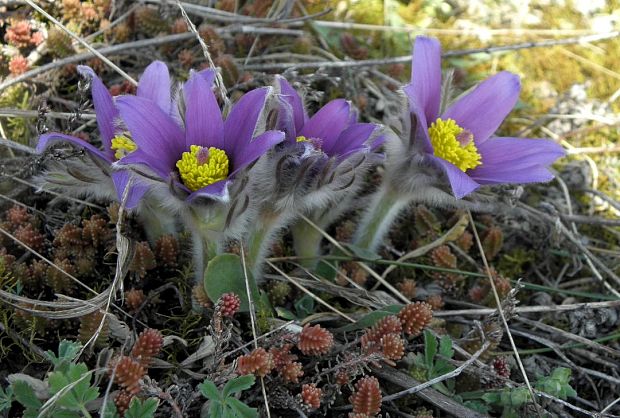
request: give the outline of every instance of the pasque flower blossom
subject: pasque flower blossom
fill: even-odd
[[[368,123],[358,123],[358,115],[349,102],[343,99],[337,99],[330,101],[309,118],[300,96],[283,77],[278,76],[277,81],[280,91],[281,100],[279,109],[277,127],[286,133],[286,139],[289,143],[302,142],[308,142],[321,151],[329,158],[335,158],[339,163],[355,153],[372,151],[379,147],[385,139],[383,136],[372,136],[378,131],[379,125]]]
[[[376,159],[372,153],[384,140],[378,125],[367,123],[358,123],[358,116],[351,103],[343,99],[332,100],[316,112],[313,116],[309,117],[301,97],[283,77],[276,76],[277,101],[275,105],[277,112],[276,128],[285,132],[285,140],[275,153],[256,168],[256,180],[250,185],[256,189],[255,195],[262,195],[254,202],[256,215],[246,235],[248,265],[256,278],[260,277],[262,261],[276,233],[291,223],[296,252],[310,260],[317,255],[322,235],[299,218],[301,214],[307,216],[324,228],[342,213],[342,208],[348,208],[349,199],[358,190],[367,170]],[[321,218],[313,216],[319,210],[323,212]]]
[[[312,168],[305,172],[307,177],[311,177],[308,188],[303,191],[303,196],[296,198],[295,212],[305,215],[316,225],[324,230],[347,210],[351,210],[351,201],[357,194],[368,171],[380,158],[375,152],[385,140],[382,130],[382,126],[370,123],[359,123],[357,113],[349,101],[342,99],[332,100],[319,109],[312,117],[308,117],[308,113],[299,94],[283,77],[279,76],[276,79],[280,99],[278,112],[277,127],[286,133],[286,140],[289,145],[303,143],[308,144],[313,150],[314,161],[310,162]],[[297,255],[304,257],[303,263],[310,267],[316,263],[322,234],[304,220],[299,219],[291,226]]]
[[[171,186],[179,192],[185,202],[190,203],[200,196],[221,201],[229,201],[228,186],[237,173],[256,160],[276,144],[283,140],[284,134],[278,131],[267,131],[255,136],[261,115],[270,92],[270,88],[261,88],[248,92],[234,105],[225,121],[211,87],[211,82],[199,73],[193,73],[190,78],[183,86],[185,108],[184,127],[180,126],[174,116],[164,111],[154,102],[139,96],[120,96],[116,102],[121,117],[138,149],[125,156],[116,163],[120,167],[131,165],[139,172],[141,166],[147,169],[146,177]]]
[[[489,78],[448,106],[443,112],[440,108],[442,101],[441,49],[438,40],[425,37],[417,37],[414,45],[411,82],[403,88],[402,117],[392,126],[399,136],[386,142],[386,159],[384,180],[378,191],[374,193],[353,240],[358,246],[375,249],[399,212],[413,201],[435,205],[462,206],[476,207],[476,202],[460,200],[483,185],[528,183],[550,181],[553,177],[548,166],[565,154],[562,147],[548,139],[522,139],[510,137],[493,137],[495,132],[517,102],[521,84],[517,75],[503,71]]]
[[[103,178],[98,178],[97,186],[93,187],[89,184],[78,190],[77,194],[88,194],[111,199],[115,194],[120,201],[129,179],[129,172],[125,170],[117,171],[112,171],[111,165],[116,161],[136,149],[136,145],[119,126],[118,121],[119,114],[113,99],[108,90],[92,69],[86,66],[79,66],[78,71],[84,76],[89,78],[92,87],[92,98],[103,150],[79,138],[69,135],[53,132],[42,135],[36,148],[37,152],[42,152],[54,143],[63,142],[70,143],[77,147],[82,149],[99,161],[98,167],[105,171]],[[172,103],[170,93],[170,79],[164,63],[155,61],[148,66],[140,79],[136,94],[144,100],[150,100],[166,112],[172,112]],[[135,183],[128,195],[126,206],[131,209],[136,206],[146,190],[143,184]],[[94,175],[91,170],[84,170],[83,176]]]
[[[520,90],[520,83],[517,75],[503,71],[489,78],[450,105],[444,112],[440,114],[441,88],[441,50],[439,42],[434,38],[418,37],[415,42],[412,63],[412,80],[404,89],[409,101],[410,111],[416,122],[415,129],[411,130],[411,141],[416,151],[421,153],[445,173],[455,197],[460,199],[485,184],[528,183],[549,181],[554,177],[548,169],[549,165],[565,154],[562,147],[550,140],[536,139],[523,139],[508,137],[493,137],[494,133],[517,102]]]

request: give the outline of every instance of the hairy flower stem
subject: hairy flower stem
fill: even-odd
[[[374,251],[379,247],[384,237],[397,216],[414,198],[410,195],[403,195],[394,190],[387,184],[383,184],[373,195],[369,207],[365,212],[359,224],[352,243],[359,247]]]
[[[265,258],[269,249],[273,242],[274,237],[279,230],[286,224],[289,217],[285,216],[281,213],[274,212],[269,210],[265,210],[259,214],[253,226],[250,230],[245,240],[245,245],[247,249],[246,258],[246,264],[255,281],[260,281]]]
[[[303,219],[302,219],[291,225],[291,230],[293,237],[294,248],[296,256],[303,257],[298,261],[301,265],[309,269],[314,269],[318,263],[318,258],[320,255],[320,247],[323,236],[320,231],[315,228]],[[314,218],[314,216],[308,216],[315,224],[319,224],[320,220]]]
[[[138,212],[138,218],[144,227],[145,232],[150,243],[153,244],[163,235],[172,235],[176,236],[177,232],[177,226],[175,218],[170,214],[160,208],[150,204],[149,199],[144,199]]]
[[[208,261],[216,255],[220,249],[220,238],[223,222],[222,217],[215,213],[199,213],[195,208],[189,208],[184,218],[187,228],[192,233],[193,255],[196,282],[202,285],[204,278],[204,274]]]

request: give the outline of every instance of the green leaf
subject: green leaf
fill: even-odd
[[[255,381],[255,376],[250,374],[251,375],[246,375],[237,377],[227,382],[223,389],[222,394],[223,398],[228,398],[229,396],[240,392],[248,389],[254,385]]]
[[[346,325],[335,330],[335,332],[348,332],[357,330],[373,326],[381,319],[387,316],[396,314],[402,309],[402,305],[390,305],[388,306],[382,308],[384,309],[371,312],[365,315],[354,323]]]
[[[338,265],[337,261],[325,260],[319,260],[319,261],[315,270],[315,274],[329,281],[334,281],[336,277],[338,270]]]
[[[13,381],[12,386],[14,393],[15,399],[22,405],[27,408],[32,409],[38,410],[42,406],[42,402],[37,398],[33,390],[25,381]]]
[[[219,400],[223,399],[216,385],[210,380],[206,379],[202,384],[198,385],[199,389],[204,396],[212,401]]]
[[[564,400],[570,397],[576,396],[576,392],[569,384],[571,373],[570,369],[560,367],[555,369],[554,369],[550,376],[540,378],[536,383],[536,388],[546,393]]]
[[[483,403],[479,401],[473,400],[471,401],[467,401],[463,403],[463,405],[477,412],[487,415],[489,412],[489,408]]]
[[[309,295],[305,295],[295,302],[294,305],[298,318],[301,319],[305,318],[310,315],[314,313],[315,307],[315,303],[313,298]]]
[[[13,389],[10,385],[6,389],[6,390],[1,387],[0,388],[0,412],[10,409],[13,399]]]
[[[525,404],[530,400],[531,396],[527,388],[521,387],[523,388],[517,388],[506,391],[508,396],[507,397],[502,393],[502,404],[505,406],[519,407]]]
[[[223,417],[223,413],[224,407],[218,400],[211,400],[209,410],[208,417],[211,418],[221,418]]]
[[[276,306],[275,309],[276,313],[279,317],[284,319],[287,320],[293,320],[297,319],[297,317],[294,313],[289,310],[285,308],[279,307]]]
[[[452,348],[452,342],[450,337],[446,335],[445,335],[440,338],[439,349],[439,354],[444,357],[450,359],[452,358],[454,354],[454,350]]]
[[[246,418],[258,418],[258,412],[256,408],[252,408],[247,405],[239,400],[231,397],[226,400],[227,405],[234,411],[237,417]]]
[[[81,343],[67,340],[62,340],[59,344],[58,353],[58,357],[50,350],[46,351],[46,355],[55,368],[58,368],[71,362],[76,358],[82,346]]]
[[[159,400],[155,398],[149,398],[143,401],[136,397],[133,397],[129,407],[124,416],[126,418],[153,418],[159,404]]]
[[[91,373],[83,362],[78,364],[70,364],[67,373],[56,371],[49,374],[48,381],[50,388],[50,393],[54,395],[62,391],[63,393],[54,404],[69,409],[79,411],[83,409],[87,403],[97,398],[99,393],[98,387],[90,387]],[[71,389],[65,390],[70,385]]]
[[[425,356],[425,360],[428,370],[432,371],[434,367],[434,360],[437,353],[437,348],[438,346],[436,338],[428,330],[424,330],[424,334]]]
[[[239,296],[241,303],[240,312],[249,312],[249,305],[247,297],[246,282],[240,257],[234,254],[220,254],[209,261],[204,276],[204,287],[207,294],[214,303],[222,294],[231,292]],[[250,287],[253,293],[253,298],[255,301],[259,300],[259,295],[256,291],[256,285],[252,286],[253,282],[252,276],[247,279],[251,280]],[[248,276],[251,276],[251,272],[247,271]]]
[[[103,418],[120,418],[116,406],[112,400],[108,400],[104,413]]]
[[[52,415],[50,415],[54,417],[52,418],[83,418],[83,416],[81,412],[70,410],[54,410]]]
[[[237,418],[237,416],[234,410],[227,406],[225,406],[222,410],[222,418]]]
[[[382,257],[376,253],[365,248],[359,247],[355,245],[348,243],[344,243],[345,247],[351,251],[356,257],[364,260],[375,261],[381,259]]]
[[[551,378],[562,382],[567,383],[569,382],[571,375],[571,370],[567,368],[561,367],[557,367],[559,368],[554,369],[551,375]]]
[[[501,396],[499,392],[487,392],[482,395],[481,399],[490,404],[497,404],[500,402]]]

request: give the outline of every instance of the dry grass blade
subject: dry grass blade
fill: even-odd
[[[459,375],[468,367],[475,362],[490,345],[490,341],[485,341],[481,348],[477,351],[467,360],[453,371],[437,377],[421,384],[382,398],[383,403],[404,397],[421,391],[436,384]]]
[[[532,401],[536,408],[538,416],[541,416],[541,410],[538,404],[532,387],[522,362],[502,308],[502,304],[498,294],[486,256],[475,224],[471,212],[467,209],[474,237],[482,259],[491,287],[494,298],[496,303],[497,309],[508,337],[516,359],[520,370],[525,382],[532,397]]]
[[[416,249],[404,255],[395,261],[398,263],[403,262],[410,259],[420,257],[426,254],[435,248],[440,246],[449,241],[452,241],[460,236],[464,231],[467,226],[469,221],[466,214],[465,214],[459,218],[459,219],[453,227],[451,228],[444,234],[432,242]],[[385,279],[389,273],[398,267],[395,263],[386,268],[382,275]]]
[[[135,80],[119,67],[102,54],[101,52],[95,49],[89,44],[67,28],[60,22],[31,0],[25,0],[30,6],[39,12],[70,36],[77,41],[87,49],[124,78],[134,85],[138,84],[136,80]]]
[[[255,306],[252,295],[252,288],[248,274],[244,251],[242,242],[240,245],[240,253],[244,277],[245,281],[246,293],[248,300],[250,318],[253,337],[254,349],[258,348],[258,331],[256,325],[255,310]],[[270,409],[263,377],[260,377],[261,385],[261,389],[265,405],[267,416],[271,417]]]
[[[188,26],[198,41],[202,49],[204,55],[209,65],[215,72],[215,77],[216,85],[220,94],[220,96],[224,103],[225,113],[230,107],[230,102],[223,79],[220,73],[217,69],[213,61],[206,43],[200,35],[196,27],[188,16],[182,3],[178,0],[176,2],[182,13],[183,17],[188,25]]]
[[[547,306],[521,306],[513,308],[515,313],[537,313],[562,312],[585,309],[601,309],[619,307],[620,305],[620,300],[612,300],[614,301],[594,302]],[[439,317],[462,316],[468,316],[489,315],[495,312],[497,309],[487,308],[481,308],[479,309],[447,310],[433,312],[435,316]]]
[[[367,272],[374,278],[388,289],[398,298],[405,303],[410,303],[409,299],[405,297],[402,293],[388,282],[381,276],[372,269],[366,264],[358,261],[357,263]],[[314,223],[304,215],[300,215],[302,219],[318,231],[338,249],[348,256],[352,256],[352,253],[341,245],[339,242],[332,237],[326,232]]]
[[[355,322],[355,320],[349,316],[345,314],[329,304],[309,290],[279,268],[274,264],[267,259],[266,263],[284,277],[291,283],[319,303],[325,306],[340,316],[351,322]]]

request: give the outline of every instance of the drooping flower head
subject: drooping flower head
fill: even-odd
[[[255,136],[271,88],[260,88],[246,93],[232,109],[225,121],[211,87],[212,78],[199,73],[193,73],[182,89],[185,106],[184,126],[180,126],[179,119],[172,112],[166,112],[153,101],[139,96],[120,96],[116,102],[121,117],[138,149],[118,160],[118,167],[132,165],[140,173],[144,167],[149,172],[144,174],[150,179],[172,187],[181,194],[184,201],[191,202],[199,196],[222,201],[228,201],[228,185],[237,173],[255,161],[273,146],[283,140],[284,134],[278,131],[267,131]]]
[[[329,102],[309,118],[300,96],[292,86],[282,77],[278,75],[277,80],[281,100],[278,115],[277,127],[285,132],[287,142],[291,143],[302,142],[309,142],[316,148],[321,150],[327,156],[341,162],[354,153],[367,152],[377,149],[386,139],[382,136],[372,137],[378,130],[379,126],[371,123],[358,123],[358,115],[349,102],[343,99],[336,99]]]
[[[78,66],[78,72],[90,80],[93,101],[100,138],[103,149],[100,149],[77,137],[54,132],[45,134],[41,136],[35,150],[40,153],[54,143],[67,142],[85,151],[98,162],[97,167],[105,171],[103,178],[97,178],[97,186],[87,184],[81,189],[77,189],[79,194],[93,194],[97,196],[111,198],[116,195],[117,200],[121,200],[129,179],[129,174],[126,170],[112,171],[111,166],[115,161],[136,150],[136,145],[120,127],[117,121],[119,114],[111,95],[103,83],[90,67],[84,66]],[[165,112],[172,112],[172,103],[170,93],[170,80],[167,69],[163,63],[156,61],[147,67],[140,79],[137,90],[137,95],[145,100],[151,100]],[[128,195],[126,205],[129,209],[135,207],[146,190],[143,184],[135,183]],[[84,168],[81,179],[91,176],[95,180],[96,174]],[[76,178],[76,184],[81,183]]]
[[[413,120],[410,140],[415,151],[422,154],[433,164],[444,172],[451,186],[454,196],[459,199],[471,193],[483,184],[503,184],[545,182],[553,178],[548,166],[565,154],[562,147],[550,140],[538,139],[523,139],[492,136],[517,102],[520,90],[520,82],[517,75],[503,71],[485,80],[469,93],[461,97],[440,114],[441,88],[441,48],[437,39],[418,36],[415,41],[412,62],[412,78],[410,84],[404,87],[409,103],[409,110]]]
[[[270,172],[269,176],[278,178],[279,182],[274,192],[275,196],[269,205],[298,211],[303,208],[308,209],[325,205],[331,201],[343,201],[345,191],[355,193],[369,167],[378,159],[375,150],[386,140],[379,125],[368,123],[359,123],[357,113],[349,101],[342,99],[331,100],[310,117],[299,94],[282,76],[276,76],[276,86],[278,97],[276,127],[285,132],[286,138],[282,153],[286,159],[286,164],[275,163],[271,165],[279,172]]]

